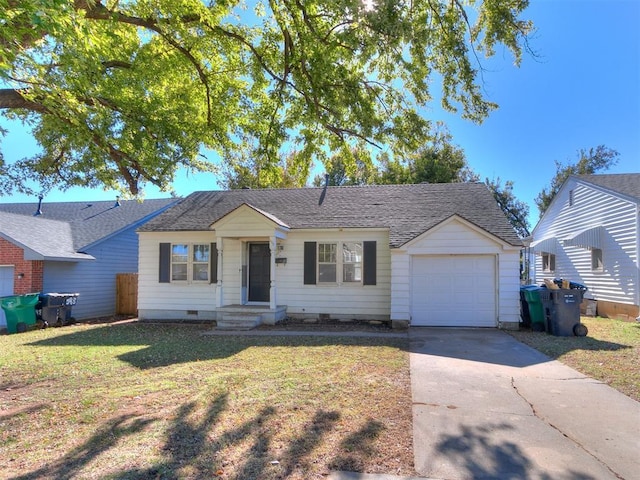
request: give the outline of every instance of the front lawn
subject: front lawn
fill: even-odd
[[[133,323],[71,326],[0,337],[0,468],[3,478],[136,478],[306,479],[321,478],[334,469],[373,473],[414,474],[413,463],[408,339],[374,338],[207,336],[205,326],[148,325]]]
[[[582,373],[605,383],[634,399],[640,402],[640,323],[596,317],[597,318],[581,317],[581,322],[588,327],[588,337],[557,337],[541,332],[524,331],[510,332],[517,339],[551,357],[558,360]]]

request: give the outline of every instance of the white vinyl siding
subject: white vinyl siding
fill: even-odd
[[[388,232],[384,231],[346,229],[342,232],[315,230],[295,231],[290,233],[280,255],[287,258],[287,264],[279,264],[276,268],[276,280],[278,296],[278,304],[287,305],[287,312],[298,316],[311,315],[323,313],[342,318],[358,318],[363,317],[388,319],[390,314],[390,257]],[[342,274],[338,272],[338,282],[331,284],[303,285],[304,257],[304,241],[322,243],[337,243],[352,242],[377,241],[376,262],[377,268],[376,285],[362,285],[362,282],[342,282]],[[339,248],[338,255],[342,254]]]
[[[309,230],[289,232],[286,239],[278,240],[278,257],[286,259],[286,263],[277,263],[273,280],[276,288],[278,305],[286,305],[288,314],[305,317],[328,314],[335,318],[390,318],[390,266],[389,239],[387,231],[364,229],[343,230],[345,231]],[[216,285],[158,283],[159,255],[159,243],[164,242],[202,243],[217,242],[217,247],[222,249],[222,286],[223,306],[242,303],[244,252],[245,241],[226,238],[221,243],[214,231],[206,232],[140,232],[140,255],[138,305],[142,318],[146,314],[159,319],[165,311],[165,318],[172,318],[180,312],[192,311],[207,312],[215,319],[216,299]],[[338,282],[326,285],[304,285],[304,242],[331,243],[376,241],[377,284],[364,286],[361,282]],[[244,233],[255,242],[261,238],[249,230]]]
[[[586,285],[590,294],[596,299],[625,304],[640,304],[638,288],[638,209],[637,204],[571,178],[562,188],[543,217],[533,231],[534,240],[554,237],[559,240],[554,273],[544,272],[541,255],[535,254],[535,282],[540,285],[545,278],[563,278]],[[603,229],[601,237],[602,269],[594,269],[591,249],[574,246],[564,245],[562,241],[581,231],[602,225]],[[569,193],[573,189],[573,205],[569,207]]]
[[[138,278],[138,310],[155,311],[184,311],[202,310],[211,312],[215,310],[215,293],[216,285],[205,282],[189,283],[185,282],[167,283],[158,282],[159,270],[159,264],[160,242],[177,243],[209,244],[216,241],[215,232],[144,232],[139,234],[140,244]]]

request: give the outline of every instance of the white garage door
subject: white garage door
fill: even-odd
[[[496,290],[495,257],[490,255],[445,255],[443,256],[412,256],[412,297],[411,301],[412,319],[411,324],[417,326],[496,327]]]

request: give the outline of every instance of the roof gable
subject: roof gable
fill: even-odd
[[[261,236],[265,235],[270,236],[275,235],[279,237],[284,237],[289,229],[287,225],[274,216],[250,205],[245,202],[213,223],[210,228],[225,235],[234,237],[238,236],[257,235]]]
[[[241,213],[252,212],[254,213],[254,217],[266,220],[271,224],[276,226],[288,228],[288,226],[274,215],[264,211],[249,204],[243,203],[214,222],[210,227],[213,229],[219,228],[229,222],[233,221],[233,217],[240,215]]]
[[[591,190],[599,191],[611,196],[636,204],[640,204],[640,174],[633,173],[631,174],[600,174],[578,175],[570,175],[563,183],[549,205],[536,224],[531,233],[531,238],[536,238],[541,230],[545,231],[548,225],[554,222],[556,218],[560,215],[565,207],[563,202],[568,202],[571,192],[577,185],[581,185]]]
[[[482,238],[503,247],[508,247],[510,244],[486,230],[479,227],[473,223],[456,214],[454,214],[435,225],[420,235],[406,243],[403,247],[410,248],[419,244],[427,239],[431,236],[436,235],[440,232],[451,227],[462,226],[465,230],[472,231],[477,237]]]
[[[575,175],[577,181],[593,185],[601,188],[609,192],[635,202],[640,203],[640,173],[630,173],[628,174],[603,174],[581,175]]]
[[[176,205],[144,225],[138,231],[198,231],[207,230],[217,221],[244,203],[259,211],[266,212],[292,229],[363,228],[385,228],[389,230],[391,248],[399,247],[455,214],[511,245],[520,246],[521,242],[486,186],[481,183],[455,183],[449,184],[388,185],[286,189],[241,190],[198,192],[193,193]]]

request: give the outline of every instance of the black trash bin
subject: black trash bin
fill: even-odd
[[[71,316],[72,308],[77,302],[79,293],[44,293],[39,295],[39,302],[36,311],[38,317],[44,324],[44,326],[61,326],[73,323],[73,317]]]
[[[585,326],[580,323],[580,306],[585,291],[579,288],[569,289],[558,288],[560,289],[542,289],[540,292],[546,323],[546,332],[555,336],[585,336],[587,332]]]

